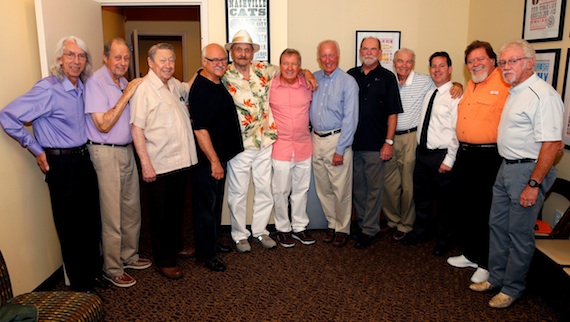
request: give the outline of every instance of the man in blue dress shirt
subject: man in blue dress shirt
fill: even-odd
[[[318,44],[318,58],[322,69],[314,74],[319,86],[313,94],[313,99],[310,110],[310,119],[313,130],[313,167],[316,190],[328,223],[328,227],[324,242],[331,243],[336,247],[342,247],[346,245],[350,228],[352,205],[352,151],[351,147],[358,120],[358,85],[353,77],[349,75],[338,67],[340,51],[338,43],[333,40],[325,40]]]

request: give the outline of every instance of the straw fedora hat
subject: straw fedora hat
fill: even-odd
[[[235,44],[249,44],[253,45],[254,53],[259,52],[260,48],[259,44],[257,44],[253,43],[252,39],[248,32],[245,30],[239,30],[234,36],[232,40],[232,42],[226,44],[225,47],[226,50],[230,51],[231,47]]]

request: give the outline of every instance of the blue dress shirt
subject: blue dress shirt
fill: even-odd
[[[339,68],[337,68],[329,76],[325,75],[323,70],[316,71],[314,75],[319,85],[317,89],[313,94],[313,98],[310,110],[310,120],[314,131],[321,132],[327,132],[337,129],[341,129],[340,137],[335,152],[340,155],[344,155],[344,151],[352,145],[354,135],[358,122],[358,85],[354,78]]]

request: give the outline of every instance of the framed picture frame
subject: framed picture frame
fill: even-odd
[[[379,39],[381,44],[382,54],[380,58],[380,64],[385,68],[393,72],[393,60],[395,52],[400,49],[401,37],[401,31],[379,31],[357,30],[356,33],[356,47],[355,66],[361,65],[359,54],[360,45],[362,40],[367,37],[375,37]]]
[[[570,82],[569,77],[570,77],[569,73],[570,53],[570,47],[568,49],[566,60],[566,68],[564,76],[564,81],[562,97],[564,105],[563,128],[562,140],[564,143],[566,149],[570,149]]]
[[[561,49],[544,49],[540,50],[536,50],[535,63],[535,71],[538,76],[551,85],[556,89],[557,87],[559,64]]]
[[[565,13],[566,0],[525,0],[522,38],[530,42],[540,42],[561,40],[563,35],[563,29]]]
[[[226,14],[226,33],[227,43],[231,42],[234,35],[241,30],[246,30],[252,38],[253,42],[260,45],[260,50],[254,56],[253,60],[258,61],[270,61],[270,45],[269,0],[244,1],[236,0],[225,0]]]

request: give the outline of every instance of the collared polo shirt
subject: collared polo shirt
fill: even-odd
[[[124,145],[132,142],[132,139],[129,122],[130,118],[130,106],[128,103],[122,113],[115,125],[106,133],[100,132],[95,125],[91,113],[104,113],[113,108],[122,96],[125,88],[128,82],[126,78],[122,77],[119,80],[120,88],[114,81],[107,67],[104,65],[94,73],[87,81],[85,85],[85,100],[86,128],[87,138],[93,142]]]
[[[312,98],[312,92],[308,88],[306,81],[303,77],[298,77],[297,82],[291,85],[282,83],[279,74],[272,82],[270,93],[270,105],[275,121],[278,133],[278,137],[273,146],[272,154],[272,158],[283,161],[291,161],[293,157],[295,162],[306,160],[312,155],[312,144],[311,135],[309,129],[309,110]]]
[[[167,81],[168,87],[164,84],[156,74],[150,69],[144,79],[131,99],[131,117],[130,122],[143,130],[148,154],[157,175],[189,167],[198,162],[193,132],[190,123],[189,112],[186,105],[189,89],[189,83],[182,83],[173,77]]]
[[[547,83],[534,73],[530,78],[510,89],[510,93],[504,107],[498,129],[498,152],[503,158],[512,160],[528,158],[537,159],[543,142],[560,141],[562,133],[564,105],[559,94]]]

